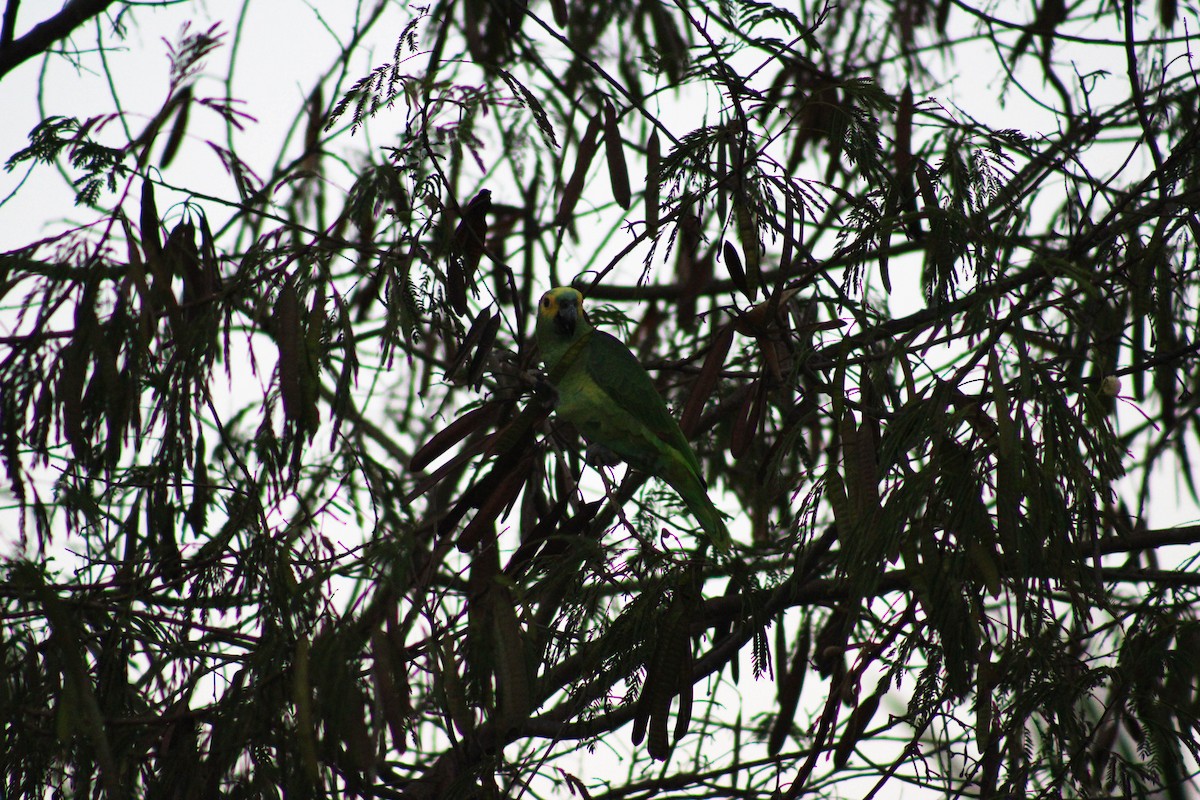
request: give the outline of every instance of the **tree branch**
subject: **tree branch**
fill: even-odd
[[[11,43],[15,34],[15,25],[19,4],[19,0],[8,0],[4,11],[2,23],[0,23],[0,51],[8,47]]]
[[[117,0],[70,0],[60,12],[40,23],[19,39],[10,40],[15,26],[16,2],[9,2],[4,15],[4,38],[0,42],[0,79],[25,61],[47,51],[54,43],[67,37],[76,29],[114,4]]]

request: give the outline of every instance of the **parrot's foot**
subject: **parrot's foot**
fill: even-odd
[[[585,453],[585,459],[587,463],[593,466],[614,466],[621,462],[621,458],[609,448],[599,444],[592,443],[587,446]]]
[[[553,409],[558,406],[559,394],[556,388],[543,376],[539,375],[535,380],[534,389],[534,397],[547,409]]]

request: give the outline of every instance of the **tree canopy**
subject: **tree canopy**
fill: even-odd
[[[32,130],[5,157],[5,251],[0,257],[0,451],[7,502],[0,594],[0,758],[8,797],[877,797],[1183,797],[1194,790],[1200,707],[1200,592],[1196,473],[1200,394],[1200,82],[1194,69],[1196,5],[1128,0],[770,2],[766,0],[440,0],[426,7],[380,1],[230,6],[73,0],[54,10],[7,0],[0,26],[0,80]],[[532,334],[537,298],[557,284],[581,289],[593,324],[630,344],[681,424],[736,541],[730,554],[713,551],[670,489],[633,469],[588,463],[580,435],[558,419]]]

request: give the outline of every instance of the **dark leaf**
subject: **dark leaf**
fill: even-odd
[[[172,99],[172,104],[176,107],[175,120],[160,158],[160,167],[166,169],[175,158],[186,132],[191,104],[192,88],[188,86],[183,88],[176,97]]]
[[[574,169],[563,190],[558,209],[555,218],[555,225],[564,226],[572,222],[575,208],[581,196],[592,160],[598,148],[603,122],[602,115],[594,115],[590,121],[579,146]]]
[[[410,461],[409,469],[415,472],[423,470],[431,463],[459,442],[478,431],[486,429],[493,425],[501,407],[495,403],[487,403],[463,414],[429,439],[414,455]]]
[[[862,738],[877,710],[883,694],[886,690],[887,684],[887,679],[883,678],[874,693],[855,707],[847,721],[843,735],[834,749],[833,760],[836,769],[844,768],[858,743]]]
[[[767,399],[766,384],[760,377],[752,383],[735,417],[730,437],[730,452],[734,459],[739,459],[748,452],[754,441],[758,439],[759,427]]]
[[[629,174],[624,155],[623,145],[615,109],[611,103],[606,100],[603,108],[604,130],[604,138],[610,183],[614,199],[622,209],[629,209],[632,200]]]
[[[659,228],[659,208],[661,200],[660,149],[660,142],[657,130],[652,130],[647,140],[646,151],[647,170],[645,194],[644,193],[646,235],[652,238],[656,236]]]
[[[736,248],[732,243],[727,240],[723,242],[722,250],[725,263],[730,276],[735,285],[747,299],[753,302],[757,293],[749,286],[746,275]]]
[[[695,435],[704,407],[718,385],[728,352],[732,344],[734,330],[731,325],[725,325],[718,332],[714,339],[700,371],[692,385],[688,395],[688,399],[681,416],[680,427],[686,437],[690,438]]]

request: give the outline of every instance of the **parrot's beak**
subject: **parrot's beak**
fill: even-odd
[[[573,298],[569,299],[564,298],[559,300],[558,312],[555,316],[554,321],[557,330],[567,337],[573,337],[576,326],[578,317],[577,304]]]

